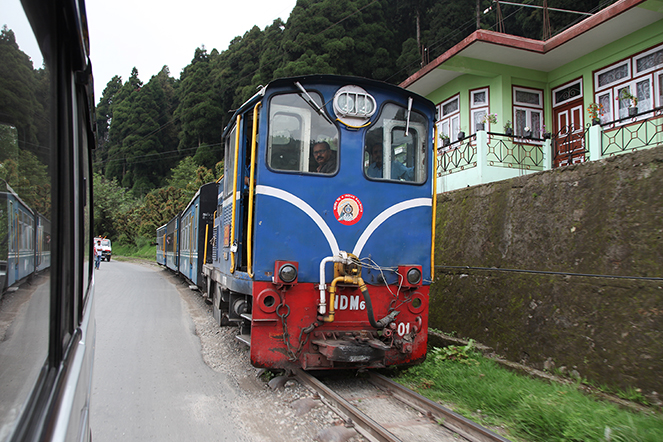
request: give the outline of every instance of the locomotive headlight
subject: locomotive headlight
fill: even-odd
[[[405,288],[415,288],[423,284],[422,275],[422,267],[419,265],[398,265],[398,271],[400,284]]]
[[[335,94],[333,101],[333,105],[334,111],[338,119],[344,124],[351,126],[360,126],[368,122],[377,109],[377,104],[375,98],[362,88],[356,85],[347,85],[340,88]]]
[[[284,282],[288,284],[294,282],[297,277],[297,270],[294,265],[288,263],[281,266],[279,270],[279,278]]]
[[[410,285],[417,285],[420,283],[421,279],[421,273],[420,269],[416,268],[411,268],[407,273],[407,280]]]

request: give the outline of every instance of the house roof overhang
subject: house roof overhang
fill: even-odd
[[[486,30],[478,30],[404,81],[400,86],[424,96],[466,72],[456,64],[449,63],[451,59],[464,57],[540,71],[549,72],[653,23],[663,18],[663,0],[620,0],[619,1],[546,41],[535,40]]]

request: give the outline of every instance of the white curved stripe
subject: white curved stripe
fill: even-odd
[[[329,227],[318,213],[307,203],[293,194],[280,189],[269,186],[259,185],[256,188],[256,194],[258,194],[275,197],[291,204],[298,208],[311,218],[321,231],[327,240],[333,255],[337,255],[339,252],[339,247],[336,238]]]
[[[394,215],[402,211],[413,208],[425,206],[432,206],[432,198],[417,198],[411,200],[403,201],[388,208],[381,213],[369,224],[360,237],[357,242],[352,253],[356,256],[359,257],[367,241],[378,227],[388,219]]]

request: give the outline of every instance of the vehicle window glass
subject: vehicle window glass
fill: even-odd
[[[49,334],[51,244],[55,243],[51,229],[51,165],[51,138],[49,123],[54,116],[50,111],[50,75],[19,0],[3,1],[0,35],[0,440],[6,440],[14,430],[18,416],[22,414],[48,356]]]
[[[422,183],[426,180],[427,162],[426,148],[427,132],[428,128],[425,117],[417,112],[411,111],[408,123],[408,112],[405,107],[390,103],[383,108],[377,121],[367,132],[365,140],[364,169],[366,176],[372,179],[418,183]],[[383,167],[388,163],[389,167]]]
[[[268,151],[268,163],[271,168],[276,170],[322,174],[334,174],[338,169],[338,160],[339,132],[337,127],[319,113],[298,94],[277,95],[270,101],[269,120]],[[318,94],[308,91],[317,104],[322,107],[322,99]]]
[[[235,155],[236,133],[237,127],[235,126],[226,137],[225,144],[225,152],[224,183],[224,196],[226,197],[232,194],[233,190],[233,184]]]

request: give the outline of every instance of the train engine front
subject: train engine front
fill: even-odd
[[[259,367],[319,369],[340,368],[371,368],[418,363],[426,357],[428,300],[432,261],[434,105],[428,100],[395,86],[366,79],[335,76],[312,76],[275,80],[237,110],[232,122],[224,131],[226,171],[219,193],[214,233],[213,263],[204,266],[208,296],[213,299],[214,313],[220,324],[238,324],[240,332],[237,338],[249,344],[252,364]]]

